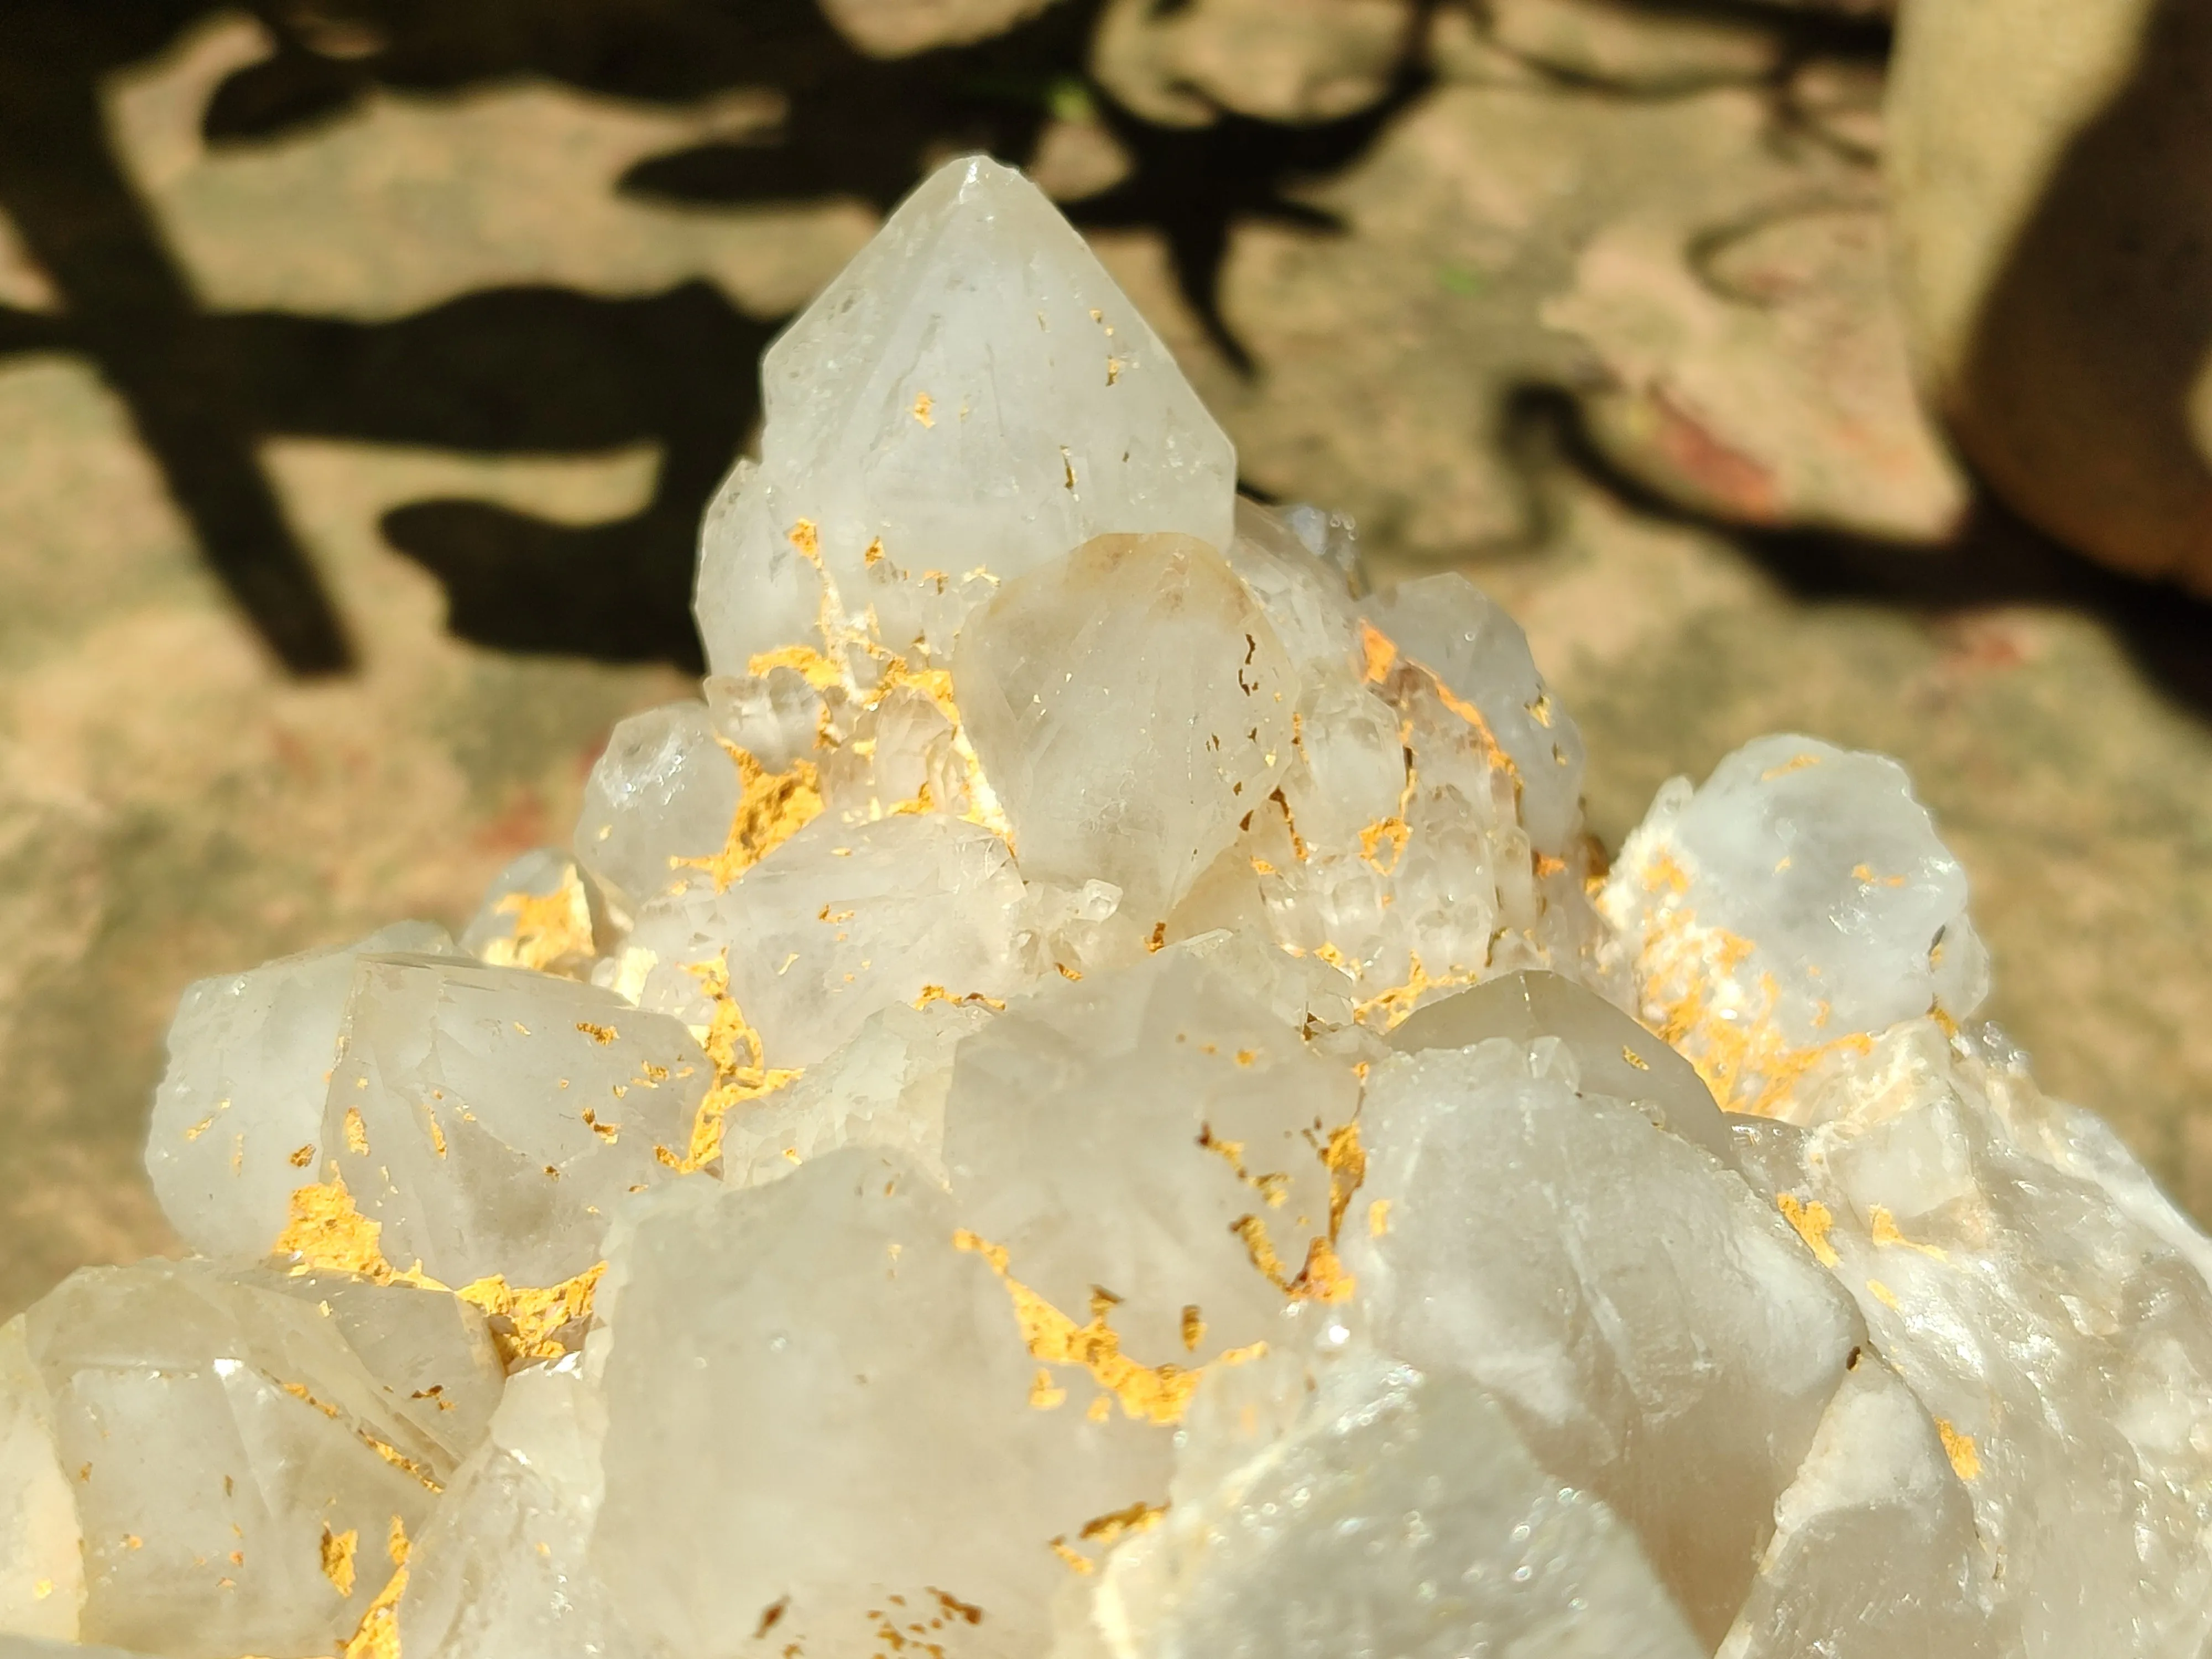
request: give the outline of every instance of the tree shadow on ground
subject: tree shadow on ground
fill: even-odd
[[[1940,548],[1896,543],[1818,527],[1761,528],[1718,526],[1613,465],[1589,436],[1572,397],[1554,388],[1530,386],[1515,395],[1508,417],[1510,440],[1535,468],[1548,459],[1568,465],[1641,514],[1724,534],[1796,599],[1808,602],[1876,604],[1934,617],[2006,605],[2051,606],[2094,616],[2110,628],[2146,677],[2197,717],[2212,720],[2212,604],[2166,586],[2147,584],[2092,562],[2019,518],[1986,489],[1978,486],[1966,519],[1949,545]],[[1539,493],[1533,503],[1541,538],[1545,509]]]
[[[582,452],[651,440],[663,453],[653,501],[627,520],[577,528],[477,501],[410,502],[385,516],[386,538],[441,579],[454,633],[498,647],[701,665],[688,597],[700,511],[757,416],[757,357],[783,319],[747,317],[703,282],[651,296],[611,299],[545,288],[491,288],[395,321],[363,324],[283,313],[222,314],[199,307],[109,139],[97,90],[102,76],[160,51],[220,6],[212,0],[18,0],[0,40],[0,204],[62,298],[56,314],[0,310],[0,354],[60,350],[84,355],[122,399],[209,564],[284,665],[309,675],[350,666],[347,632],[256,458],[264,438],[292,434],[426,444],[482,453]],[[700,144],[637,163],[617,187],[641,198],[706,206],[854,197],[886,210],[943,156],[976,149],[1026,164],[1057,102],[1073,97],[1099,112],[1137,160],[1129,180],[1077,209],[1078,222],[1161,230],[1185,296],[1231,362],[1252,368],[1217,301],[1220,265],[1235,222],[1262,216],[1328,232],[1334,222],[1287,197],[1292,180],[1348,164],[1424,82],[1412,60],[1383,104],[1350,120],[1302,128],[1233,118],[1195,132],[1148,128],[1086,80],[1085,50],[1102,0],[1064,0],[992,40],[882,62],[854,50],[803,0],[255,0],[275,49],[221,82],[202,118],[210,143],[264,143],[343,115],[377,87],[435,94],[529,74],[621,98],[681,103],[736,87],[777,88],[787,114],[764,141]]]
[[[276,657],[296,673],[332,672],[352,661],[345,629],[256,459],[262,440],[283,434],[419,444],[486,454],[584,453],[650,441],[662,455],[652,501],[627,519],[577,527],[477,500],[411,501],[385,515],[386,539],[438,576],[456,634],[498,648],[701,665],[689,603],[696,524],[706,501],[757,416],[757,357],[784,319],[747,316],[705,282],[621,299],[538,286],[489,288],[391,322],[362,323],[288,313],[217,313],[199,307],[112,145],[97,93],[103,76],[159,52],[222,6],[217,0],[14,0],[0,41],[0,204],[62,298],[55,314],[0,310],[0,355],[63,349],[87,356],[121,398],[207,560]],[[1132,161],[1124,180],[1066,209],[1085,228],[1150,228],[1164,241],[1180,291],[1216,346],[1243,374],[1261,371],[1221,310],[1220,272],[1234,228],[1256,219],[1329,235],[1341,228],[1297,188],[1352,165],[1429,82],[1418,28],[1383,99],[1344,119],[1297,126],[1231,114],[1191,129],[1146,123],[1088,77],[1086,49],[1104,0],[1061,0],[994,40],[884,61],[864,56],[829,27],[813,0],[252,0],[274,49],[222,82],[201,117],[211,144],[264,144],[344,115],[379,87],[432,95],[533,75],[598,94],[678,105],[735,88],[775,88],[787,112],[772,134],[691,145],[635,163],[617,186],[634,197],[704,208],[845,198],[888,210],[936,161],[970,149],[1028,163],[1053,112],[1074,103],[1105,124]],[[2212,609],[2090,566],[1985,501],[1956,547],[1941,555],[1807,530],[1733,532],[1774,574],[1806,599],[1857,598],[1936,612],[2008,600],[2062,603],[2102,614],[2131,644],[2143,667],[2195,708],[2212,714]],[[1571,398],[1544,389],[1521,398],[1513,422],[1553,430],[1574,463],[1647,513],[1694,518],[1608,469],[1579,434]],[[1880,41],[1858,23],[1815,27],[1814,44],[1867,54]],[[1679,0],[1692,9],[1736,9],[1738,0]]]

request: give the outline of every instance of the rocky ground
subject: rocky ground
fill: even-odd
[[[1199,0],[1188,5],[874,0],[726,9],[639,1],[481,12],[434,31],[404,7],[273,7],[262,17],[173,3],[0,50],[0,106],[18,93],[0,150],[0,1313],[23,1304],[75,1265],[168,1247],[137,1162],[166,1020],[185,982],[415,915],[456,922],[514,853],[566,833],[588,763],[616,718],[683,691],[689,526],[755,417],[752,357],[932,158],[979,143],[1027,164],[1081,222],[1231,432],[1249,489],[1348,511],[1382,575],[1457,564],[1513,609],[1589,738],[1591,819],[1615,846],[1658,784],[1767,729],[1794,728],[1904,758],[1969,870],[1998,975],[1992,1012],[2035,1057],[2048,1087],[2104,1110],[2185,1204],[2212,1217],[2212,617],[2194,602],[2104,574],[1984,501],[1913,401],[1885,252],[1881,20],[1838,9],[1518,0],[1423,9],[1393,0]]]

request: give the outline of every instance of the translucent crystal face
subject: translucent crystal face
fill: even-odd
[[[319,1167],[324,1095],[336,1053],[357,957],[368,952],[451,949],[445,930],[426,923],[404,923],[381,930],[354,945],[274,961],[246,973],[199,981],[185,989],[169,1035],[170,1063],[155,1097],[147,1152],[149,1174],[167,1214],[187,1243],[209,1255],[252,1256],[268,1248],[286,1223],[290,1194]]]
[[[1212,547],[1188,537],[1100,536],[1063,559],[1011,582],[969,619],[954,662],[954,685],[971,742],[1004,811],[1024,869],[1046,880],[1104,880],[1121,890],[1123,908],[1146,922],[1164,916],[1290,773],[1296,681],[1273,629],[1240,580]]]
[[[1233,456],[1170,361],[1072,232],[1016,173],[974,160],[937,173],[770,354],[763,459],[735,473],[702,528],[699,615],[716,668],[702,698],[625,721],[593,773],[574,843],[511,865],[455,944],[420,923],[188,990],[147,1150],[156,1190],[201,1261],[86,1271],[0,1333],[0,1641],[84,1641],[183,1659],[343,1652],[348,1659],[1458,1659],[1472,1654],[1749,1659],[2198,1659],[2212,1639],[2212,1251],[2094,1117],[2043,1099],[2016,1050],[1971,1018],[1987,980],[1960,870],[1894,765],[1797,736],[1763,739],[1660,797],[1608,870],[1580,824],[1581,741],[1510,618],[1455,574],[1370,594],[1342,521],[1232,501]]]
[[[754,658],[802,641],[836,653],[865,615],[884,640],[944,659],[967,611],[993,590],[1101,532],[1176,531],[1220,548],[1230,538],[1235,474],[1234,451],[1144,320],[1049,201],[1018,173],[978,156],[944,167],[900,207],[870,245],[768,350],[762,372],[767,422],[759,465],[734,477],[710,512],[702,546],[696,610],[712,667],[742,674]]]
[[[525,1285],[552,1284],[581,1272],[600,1258],[599,1243],[617,1200],[663,1176],[688,1146],[696,1105],[709,1086],[712,1066],[679,1022],[636,1009],[608,991],[525,972],[427,957],[372,956],[358,962],[337,1064],[331,1074],[322,1130],[331,1164],[366,1216],[380,1225],[384,1253],[458,1285],[495,1275]]]

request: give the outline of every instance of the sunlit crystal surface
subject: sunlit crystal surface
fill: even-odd
[[[1235,456],[1156,339],[1049,204],[1011,170],[971,160],[940,169],[769,355],[763,456],[734,472],[702,526],[697,610],[714,672],[700,696],[624,721],[592,774],[575,837],[502,871],[456,944],[420,923],[188,989],[147,1148],[157,1193],[197,1259],[82,1272],[0,1333],[0,1659],[48,1659],[77,1642],[173,1659],[2202,1659],[2212,1632],[2212,1249],[2092,1115],[2045,1099],[2019,1052],[1974,1015],[1989,984],[1961,869],[1894,763],[1796,735],[1756,740],[1697,784],[1674,780],[1610,865],[1581,824],[1582,742],[1510,617],[1456,574],[1371,593],[1343,520],[1234,498]]]
[[[687,1146],[695,1109],[708,1085],[712,1068],[690,1034],[676,1020],[634,1008],[608,990],[522,971],[428,957],[374,956],[358,963],[337,1064],[331,1074],[322,1129],[331,1163],[364,1215],[380,1224],[385,1255],[456,1285],[495,1275],[531,1285],[562,1280],[591,1266],[617,1200],[660,1176]]]
[[[266,1248],[285,1224],[290,1193],[317,1169],[321,1143],[322,1099],[345,1014],[356,958],[366,953],[450,949],[445,930],[428,923],[402,923],[347,947],[284,958],[245,973],[200,981],[186,988],[168,1036],[169,1066],[155,1096],[147,1151],[148,1170],[167,1214],[190,1245],[213,1255],[252,1256]]]
[[[703,544],[697,609],[712,666],[742,672],[754,656],[852,627],[871,611],[881,637],[903,650],[919,641],[942,659],[973,602],[1102,532],[1176,531],[1219,546],[1229,538],[1235,466],[1232,448],[1142,318],[1057,210],[1018,173],[978,157],[942,167],[895,213],[875,239],[767,352],[762,374],[768,423],[759,466],[728,484],[710,513]]]

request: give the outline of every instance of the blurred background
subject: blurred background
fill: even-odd
[[[585,775],[615,720],[684,693],[700,658],[687,610],[696,519],[715,481],[756,433],[757,353],[934,162],[978,148],[1025,167],[1084,230],[1231,434],[1248,490],[1351,514],[1379,577],[1456,566],[1512,608],[1589,738],[1593,828],[1615,847],[1661,781],[1778,727],[1900,756],[1971,873],[1998,979],[1991,1007],[2056,1092],[2099,1108],[2200,1218],[2212,1208],[2212,12],[2185,1],[1796,0],[9,0],[0,50],[0,1316],[79,1265],[172,1248],[139,1169],[166,1023],[186,981],[418,915],[457,923],[514,854],[567,836]]]

